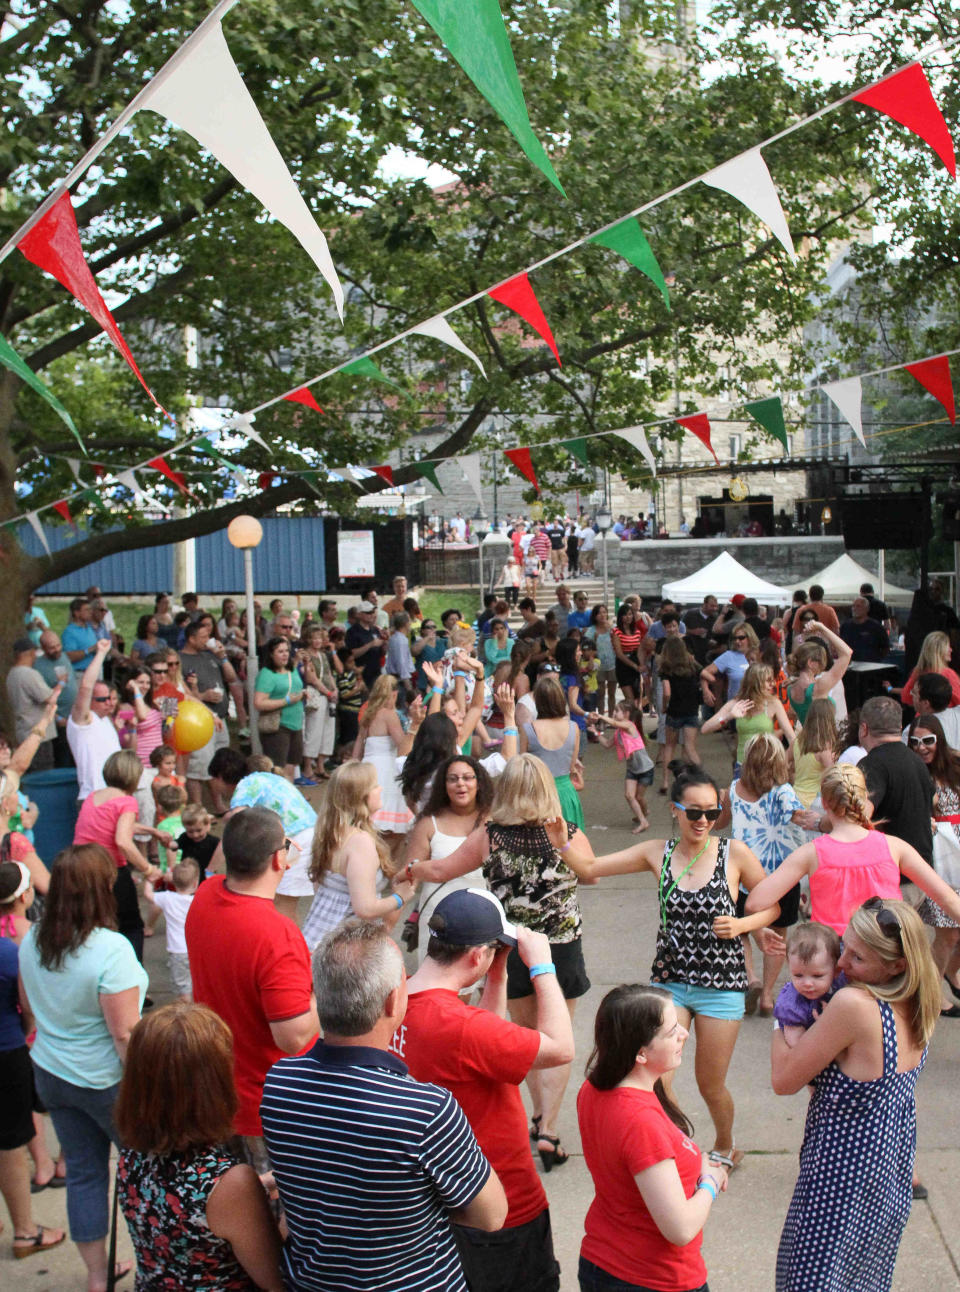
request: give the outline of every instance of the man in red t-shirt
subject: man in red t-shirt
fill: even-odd
[[[283,825],[277,813],[255,806],[228,820],[221,839],[227,874],[206,880],[190,905],[185,930],[195,1001],[210,1007],[230,1026],[233,1034],[235,1079],[239,1102],[233,1129],[243,1138],[247,1157],[259,1172],[267,1169],[259,1110],[266,1071],[284,1055],[297,1054],[313,1043],[320,1029],[312,987],[310,956],[299,928],[274,907],[274,894],[289,865]]]
[[[560,1270],[555,1258],[546,1196],[532,1159],[525,1112],[519,1088],[530,1070],[556,1067],[572,1062],[574,1047],[571,1020],[552,962],[547,936],[507,924],[499,901],[486,890],[470,889],[443,897],[431,917],[427,956],[418,972],[409,980],[407,1017],[394,1035],[392,1046],[417,1080],[438,1084],[451,1092],[460,1104],[482,1149],[503,1184],[509,1208],[503,1230],[493,1234],[453,1225],[470,1291],[557,1292]],[[537,1031],[506,1020],[506,958],[514,944],[530,972],[537,1003]],[[478,1008],[464,1004],[458,993],[479,981],[486,973],[486,985]],[[565,1162],[553,1144],[550,1165]]]

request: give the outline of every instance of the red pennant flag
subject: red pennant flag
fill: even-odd
[[[75,527],[68,503],[65,499],[53,504],[53,509],[70,525]]]
[[[100,480],[107,474],[107,470],[104,464],[100,463],[91,463],[92,468],[94,471],[96,479]]]
[[[278,473],[273,471],[264,471],[258,477],[258,487],[262,490],[269,489],[274,480],[278,478]]]
[[[282,397],[284,400],[301,404],[312,409],[318,413],[323,415],[323,410],[318,404],[308,387],[302,387],[297,390]]]
[[[157,471],[175,484],[179,491],[187,496],[192,496],[186,486],[186,477],[181,473],[172,470],[169,466],[164,457],[160,456],[149,461],[146,465]]]
[[[156,406],[167,415],[146,383],[101,294],[93,274],[85,260],[69,192],[65,192],[35,226],[23,238],[17,245],[26,258],[59,281],[89,312],[100,325],[129,365]]]
[[[369,467],[369,469],[384,480],[391,488],[394,487],[394,481],[392,468],[387,465]]]
[[[677,423],[694,434],[707,448],[714,457],[715,461],[720,465],[711,442],[711,430],[707,413],[698,413],[685,417],[676,419]]]
[[[501,286],[492,290],[488,294],[492,299],[506,306],[518,314],[538,333],[552,351],[558,362],[558,366],[562,366],[555,340],[526,273],[517,276]]]
[[[537,477],[532,462],[530,447],[524,447],[505,451],[505,455],[521,474],[531,482],[538,493],[540,492]]]
[[[956,425],[956,411],[949,359],[946,355],[903,366],[929,393],[941,403],[947,413],[952,424]]]
[[[956,160],[954,146],[948,127],[941,111],[935,100],[921,63],[913,63],[901,71],[873,86],[852,96],[853,100],[871,107],[910,129],[933,148],[952,176],[956,177]]]

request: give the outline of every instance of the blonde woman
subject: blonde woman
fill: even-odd
[[[375,767],[369,763],[350,762],[340,766],[332,775],[315,826],[309,877],[318,887],[302,930],[311,953],[325,934],[351,915],[367,920],[382,920],[389,926],[393,926],[406,900],[413,894],[413,884],[402,879],[394,882],[393,891],[387,891],[394,873],[389,852],[373,823],[383,796]]]
[[[835,764],[839,739],[836,724],[833,702],[827,698],[813,700],[806,714],[806,719],[793,746],[794,767],[793,786],[799,798],[805,808],[817,807],[821,783],[826,770]]]
[[[398,683],[393,675],[383,674],[376,679],[360,718],[358,737],[354,749],[354,757],[374,768],[382,793],[382,799],[372,822],[378,829],[393,835],[406,835],[415,819],[404,800],[398,777],[397,758],[405,756],[411,749],[416,729],[422,719],[422,705],[415,701],[416,711],[412,705],[410,731],[404,731],[396,710]]]
[[[759,640],[750,624],[742,623],[733,628],[730,635],[730,647],[702,670],[700,675],[702,694],[705,703],[716,709],[719,703],[719,678],[724,677],[726,681],[726,701],[736,698],[744,675],[749,664],[756,661],[759,649]]]
[[[792,652],[787,661],[787,672],[793,679],[788,688],[788,697],[799,722],[805,725],[809,709],[814,700],[828,698],[836,686],[841,682],[852,658],[852,651],[849,645],[819,622],[815,627],[817,641],[806,640]],[[825,643],[835,651],[836,657],[831,661]]]
[[[812,1082],[798,1176],[778,1248],[776,1292],[804,1289],[889,1290],[899,1245],[911,1208],[911,1186],[916,1144],[915,1089],[940,1008],[938,977],[920,917],[905,902],[872,897],[853,908],[842,930],[843,952],[838,965],[849,982],[830,999],[819,1018],[790,1047],[781,1031],[775,1029],[772,1046],[772,1085],[777,1094],[793,1094]]]
[[[901,700],[903,704],[913,705],[913,691],[917,678],[923,673],[938,673],[946,678],[951,684],[951,707],[960,704],[960,676],[949,666],[951,661],[951,644],[947,633],[936,631],[927,635],[924,639],[917,662],[908,679],[901,694]]]
[[[735,776],[743,762],[746,746],[751,737],[758,734],[772,734],[777,728],[790,745],[794,740],[794,729],[776,692],[776,679],[771,668],[760,662],[749,666],[744,674],[737,699],[749,702],[752,707],[742,716],[736,718],[737,743]]]
[[[508,920],[546,934],[551,944],[552,960],[572,1018],[576,1000],[590,989],[581,944],[582,927],[577,876],[563,858],[572,845],[582,858],[593,859],[592,846],[579,828],[563,819],[555,782],[543,761],[528,752],[511,759],[497,781],[489,819],[471,833],[464,843],[446,858],[408,861],[405,876],[413,882],[442,883],[482,866],[485,881],[505,909]],[[557,1134],[557,1120],[571,1066],[563,1066],[529,1072],[527,1081],[533,1105],[532,1131],[545,1171],[568,1161]],[[529,972],[514,951],[508,961],[507,996],[509,1012],[516,1024],[536,1028],[536,1004]]]
[[[901,875],[915,884],[956,922],[960,923],[960,895],[944,882],[914,848],[901,839],[874,829],[871,820],[872,809],[862,771],[852,764],[836,764],[824,773],[821,788],[824,816],[820,823],[825,834],[793,851],[772,874],[767,875],[750,893],[745,904],[748,913],[767,908],[778,901],[806,875],[809,879],[812,921],[828,925],[843,937],[851,912],[868,897],[879,896],[899,901]]]

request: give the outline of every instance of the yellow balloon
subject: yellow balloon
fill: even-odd
[[[172,743],[177,752],[184,754],[193,752],[201,748],[209,742],[214,732],[214,720],[211,711],[200,701],[187,699],[180,702],[177,714],[172,727]]]

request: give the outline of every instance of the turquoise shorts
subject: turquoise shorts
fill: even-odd
[[[701,1015],[713,1018],[738,1021],[744,1017],[745,1007],[745,991],[715,989],[675,982],[665,982],[658,985],[670,993],[676,1007],[685,1009],[693,1016]]]

